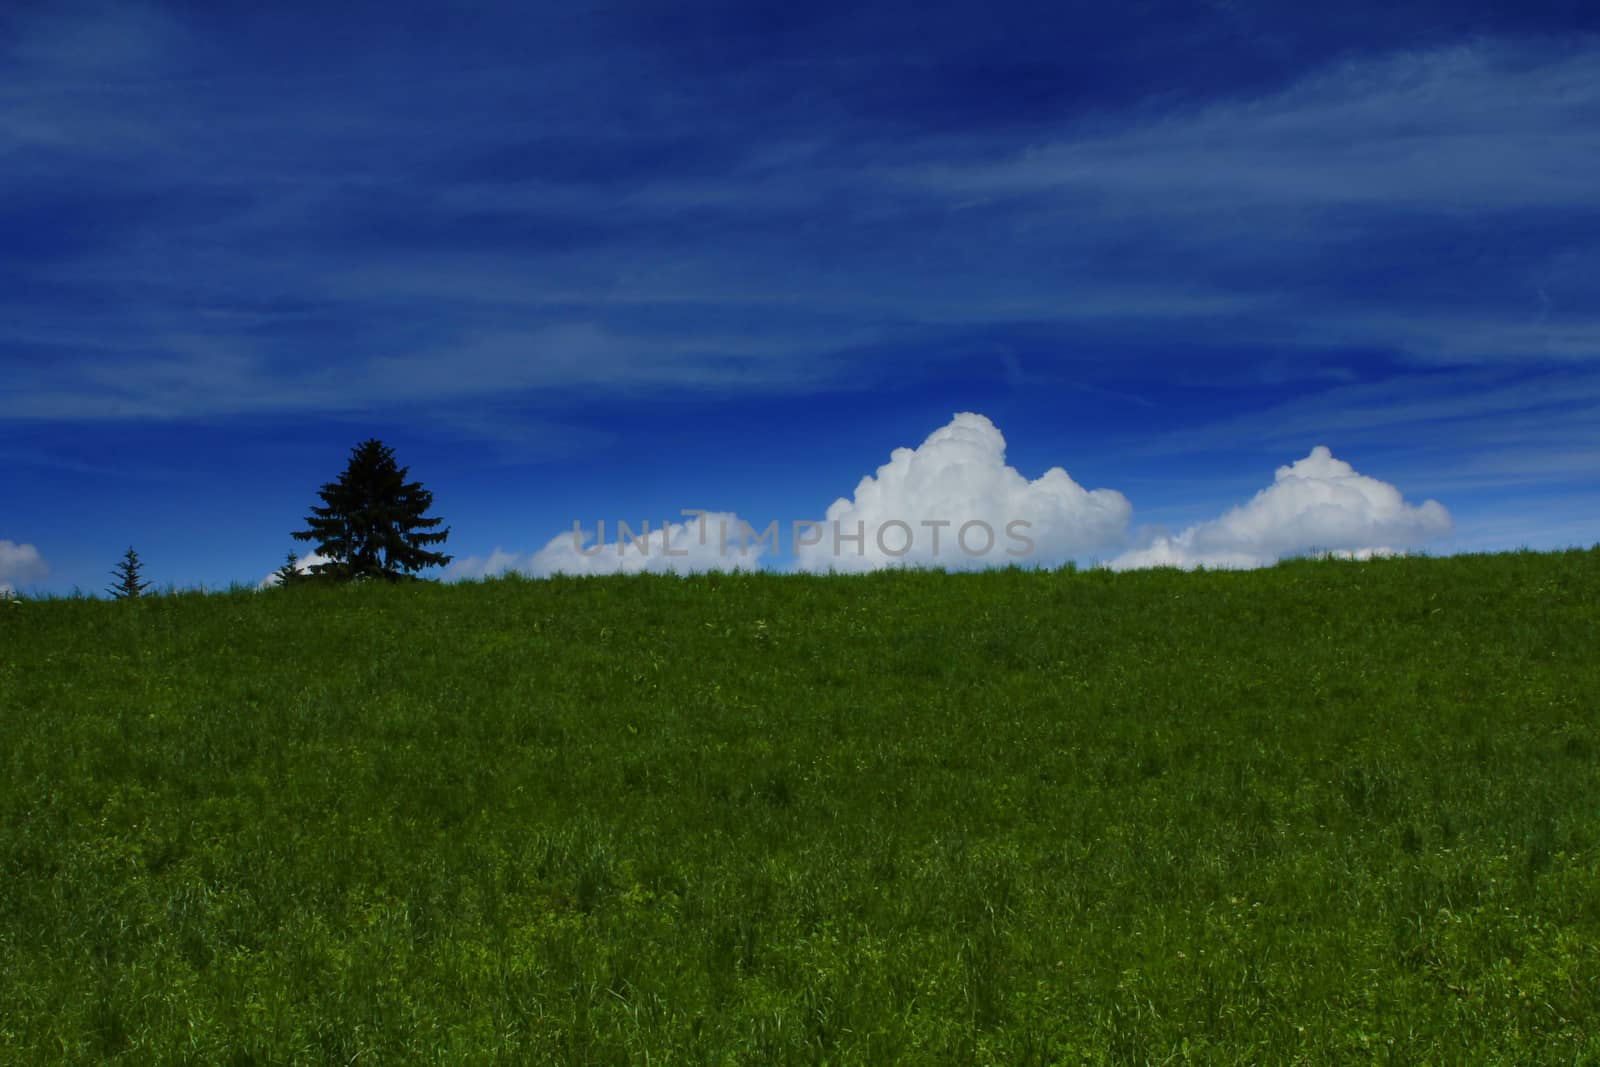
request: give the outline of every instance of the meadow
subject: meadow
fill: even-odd
[[[356,1063],[1600,1063],[1600,550],[1349,562],[1302,560],[1251,573],[1095,570],[596,578],[178,593],[125,602],[64,598],[0,603],[0,1063]]]

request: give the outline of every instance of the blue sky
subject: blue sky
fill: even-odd
[[[1004,434],[1004,463],[1032,481],[1061,466],[1076,487],[1120,492],[1130,505],[1122,538],[1059,542],[1057,554],[1087,560],[1198,544],[1316,446],[1405,500],[1349,534],[1347,547],[1464,551],[1596,544],[1600,528],[1600,9],[1579,0],[1344,5],[1335,13],[1272,2],[1140,4],[524,4],[396,5],[6,4],[0,18],[0,584],[43,593],[99,589],[129,543],[163,586],[253,584],[281,561],[315,496],[361,438],[380,436],[433,492],[458,558],[529,557],[577,521],[663,519],[695,506],[766,521],[811,519],[964,412],[980,413]],[[1272,546],[1371,486],[1339,468],[1304,468],[1304,508],[1279,514],[1289,491],[1258,508]],[[986,430],[925,462],[999,479]],[[987,500],[1057,506],[1041,485]],[[1450,521],[1397,530],[1433,499]]]

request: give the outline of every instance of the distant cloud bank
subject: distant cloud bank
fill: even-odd
[[[1004,565],[1045,566],[1117,552],[1107,565],[1120,570],[1159,566],[1227,568],[1258,568],[1295,555],[1318,552],[1361,559],[1410,551],[1453,532],[1452,516],[1434,499],[1411,505],[1396,486],[1360,473],[1319,444],[1297,462],[1278,468],[1273,483],[1242,504],[1174,535],[1160,530],[1130,544],[1131,503],[1116,489],[1085,489],[1058,466],[1031,480],[1005,462],[1006,440],[990,419],[963,411],[917,446],[894,449],[888,462],[860,480],[851,496],[836,499],[821,522],[781,520],[761,527],[731,512],[714,512],[680,522],[616,529],[608,540],[603,526],[560,533],[531,555],[503,550],[459,560],[444,571],[447,580],[474,579],[515,571],[533,576],[731,570],[768,564],[810,572],[858,572],[911,565],[967,570]]]
[[[42,580],[49,574],[49,566],[33,544],[20,544],[0,538],[0,595],[10,595],[21,585]]]
[[[470,579],[488,577],[512,571],[539,578],[556,574],[591,575],[626,573],[689,573],[714,570],[754,569],[762,557],[772,555],[769,547],[748,536],[742,553],[739,538],[741,530],[753,527],[731,512],[710,512],[680,523],[631,523],[625,530],[613,525],[614,539],[602,540],[604,528],[569,530],[552,538],[540,551],[524,555],[497,548],[487,556],[472,556],[454,562],[444,571],[447,579]]]

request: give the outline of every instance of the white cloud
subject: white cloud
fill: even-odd
[[[795,546],[801,570],[863,571],[898,565],[921,565],[963,569],[1020,564],[1054,563],[1119,545],[1125,536],[1132,507],[1121,493],[1108,489],[1085,490],[1058,466],[1031,481],[1005,463],[1005,438],[987,417],[973,413],[960,413],[916,448],[898,448],[875,475],[863,477],[851,499],[841,498],[828,508],[818,543]],[[865,536],[860,548],[851,538],[859,531]]]
[[[1248,503],[1234,508],[1218,518],[1192,526],[1176,536],[1158,536],[1148,545],[1115,558],[1110,565],[1117,569],[1159,566],[1231,568],[1263,567],[1290,555],[1315,551],[1359,559],[1402,552],[1452,532],[1453,522],[1445,507],[1431,499],[1418,506],[1406,503],[1396,486],[1358,473],[1346,462],[1334,458],[1326,446],[1316,446],[1309,455],[1291,465],[1277,468],[1274,484],[1258,492]]]
[[[49,567],[35,546],[31,544],[20,544],[0,538],[0,595],[11,595],[19,585],[41,580],[49,574]]]
[[[457,560],[443,573],[446,580],[483,578],[512,571],[533,576],[752,569],[792,551],[798,571],[866,571],[898,566],[933,566],[956,570],[1009,565],[1047,565],[1125,549],[1132,509],[1125,495],[1110,489],[1086,490],[1058,466],[1031,481],[1005,462],[1006,439],[987,417],[967,411],[932,433],[916,448],[897,448],[875,474],[863,477],[851,497],[835,500],[821,523],[775,523],[759,529],[729,511],[708,513],[700,520],[632,527],[626,535],[614,525],[560,533],[535,552],[525,555],[503,549]],[[1394,485],[1360,474],[1319,445],[1303,459],[1277,470],[1274,483],[1245,504],[1175,535],[1160,533],[1110,561],[1116,569],[1156,566],[1248,568],[1268,565],[1286,556],[1314,552],[1361,559],[1404,552],[1452,532],[1452,517],[1438,501],[1408,504]],[[748,546],[740,555],[741,533]]]
[[[498,546],[486,557],[476,555],[453,560],[442,572],[442,579],[446,581],[454,581],[466,579],[477,579],[494,576],[513,570],[517,570],[524,557],[518,553],[508,552]]]
[[[295,568],[298,573],[309,574],[311,567],[325,563],[331,562],[330,558],[316,552],[312,552],[303,558],[297,560]],[[259,582],[257,588],[262,589],[271,588],[281,583],[278,572],[274,571]]]
[[[685,573],[718,570],[755,569],[762,558],[772,556],[772,541],[757,542],[762,533],[731,512],[707,512],[703,517],[679,523],[648,523],[648,537],[644,523],[629,523],[626,537],[619,527],[604,523],[598,530],[567,531],[554,537],[539,551],[523,556],[496,548],[488,557],[474,556],[453,562],[444,573],[446,580],[481,578],[514,571],[535,577],[547,577],[554,574],[589,575],[648,572],[659,573]],[[600,542],[608,527],[617,538]],[[746,542],[741,553],[741,534]]]

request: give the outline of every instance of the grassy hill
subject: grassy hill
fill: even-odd
[[[0,1062],[610,1063],[1491,1062],[1600,1061],[1600,551],[1350,562],[1303,561],[1253,573],[1132,572],[643,577],[170,595],[126,604],[78,599],[0,603]]]

